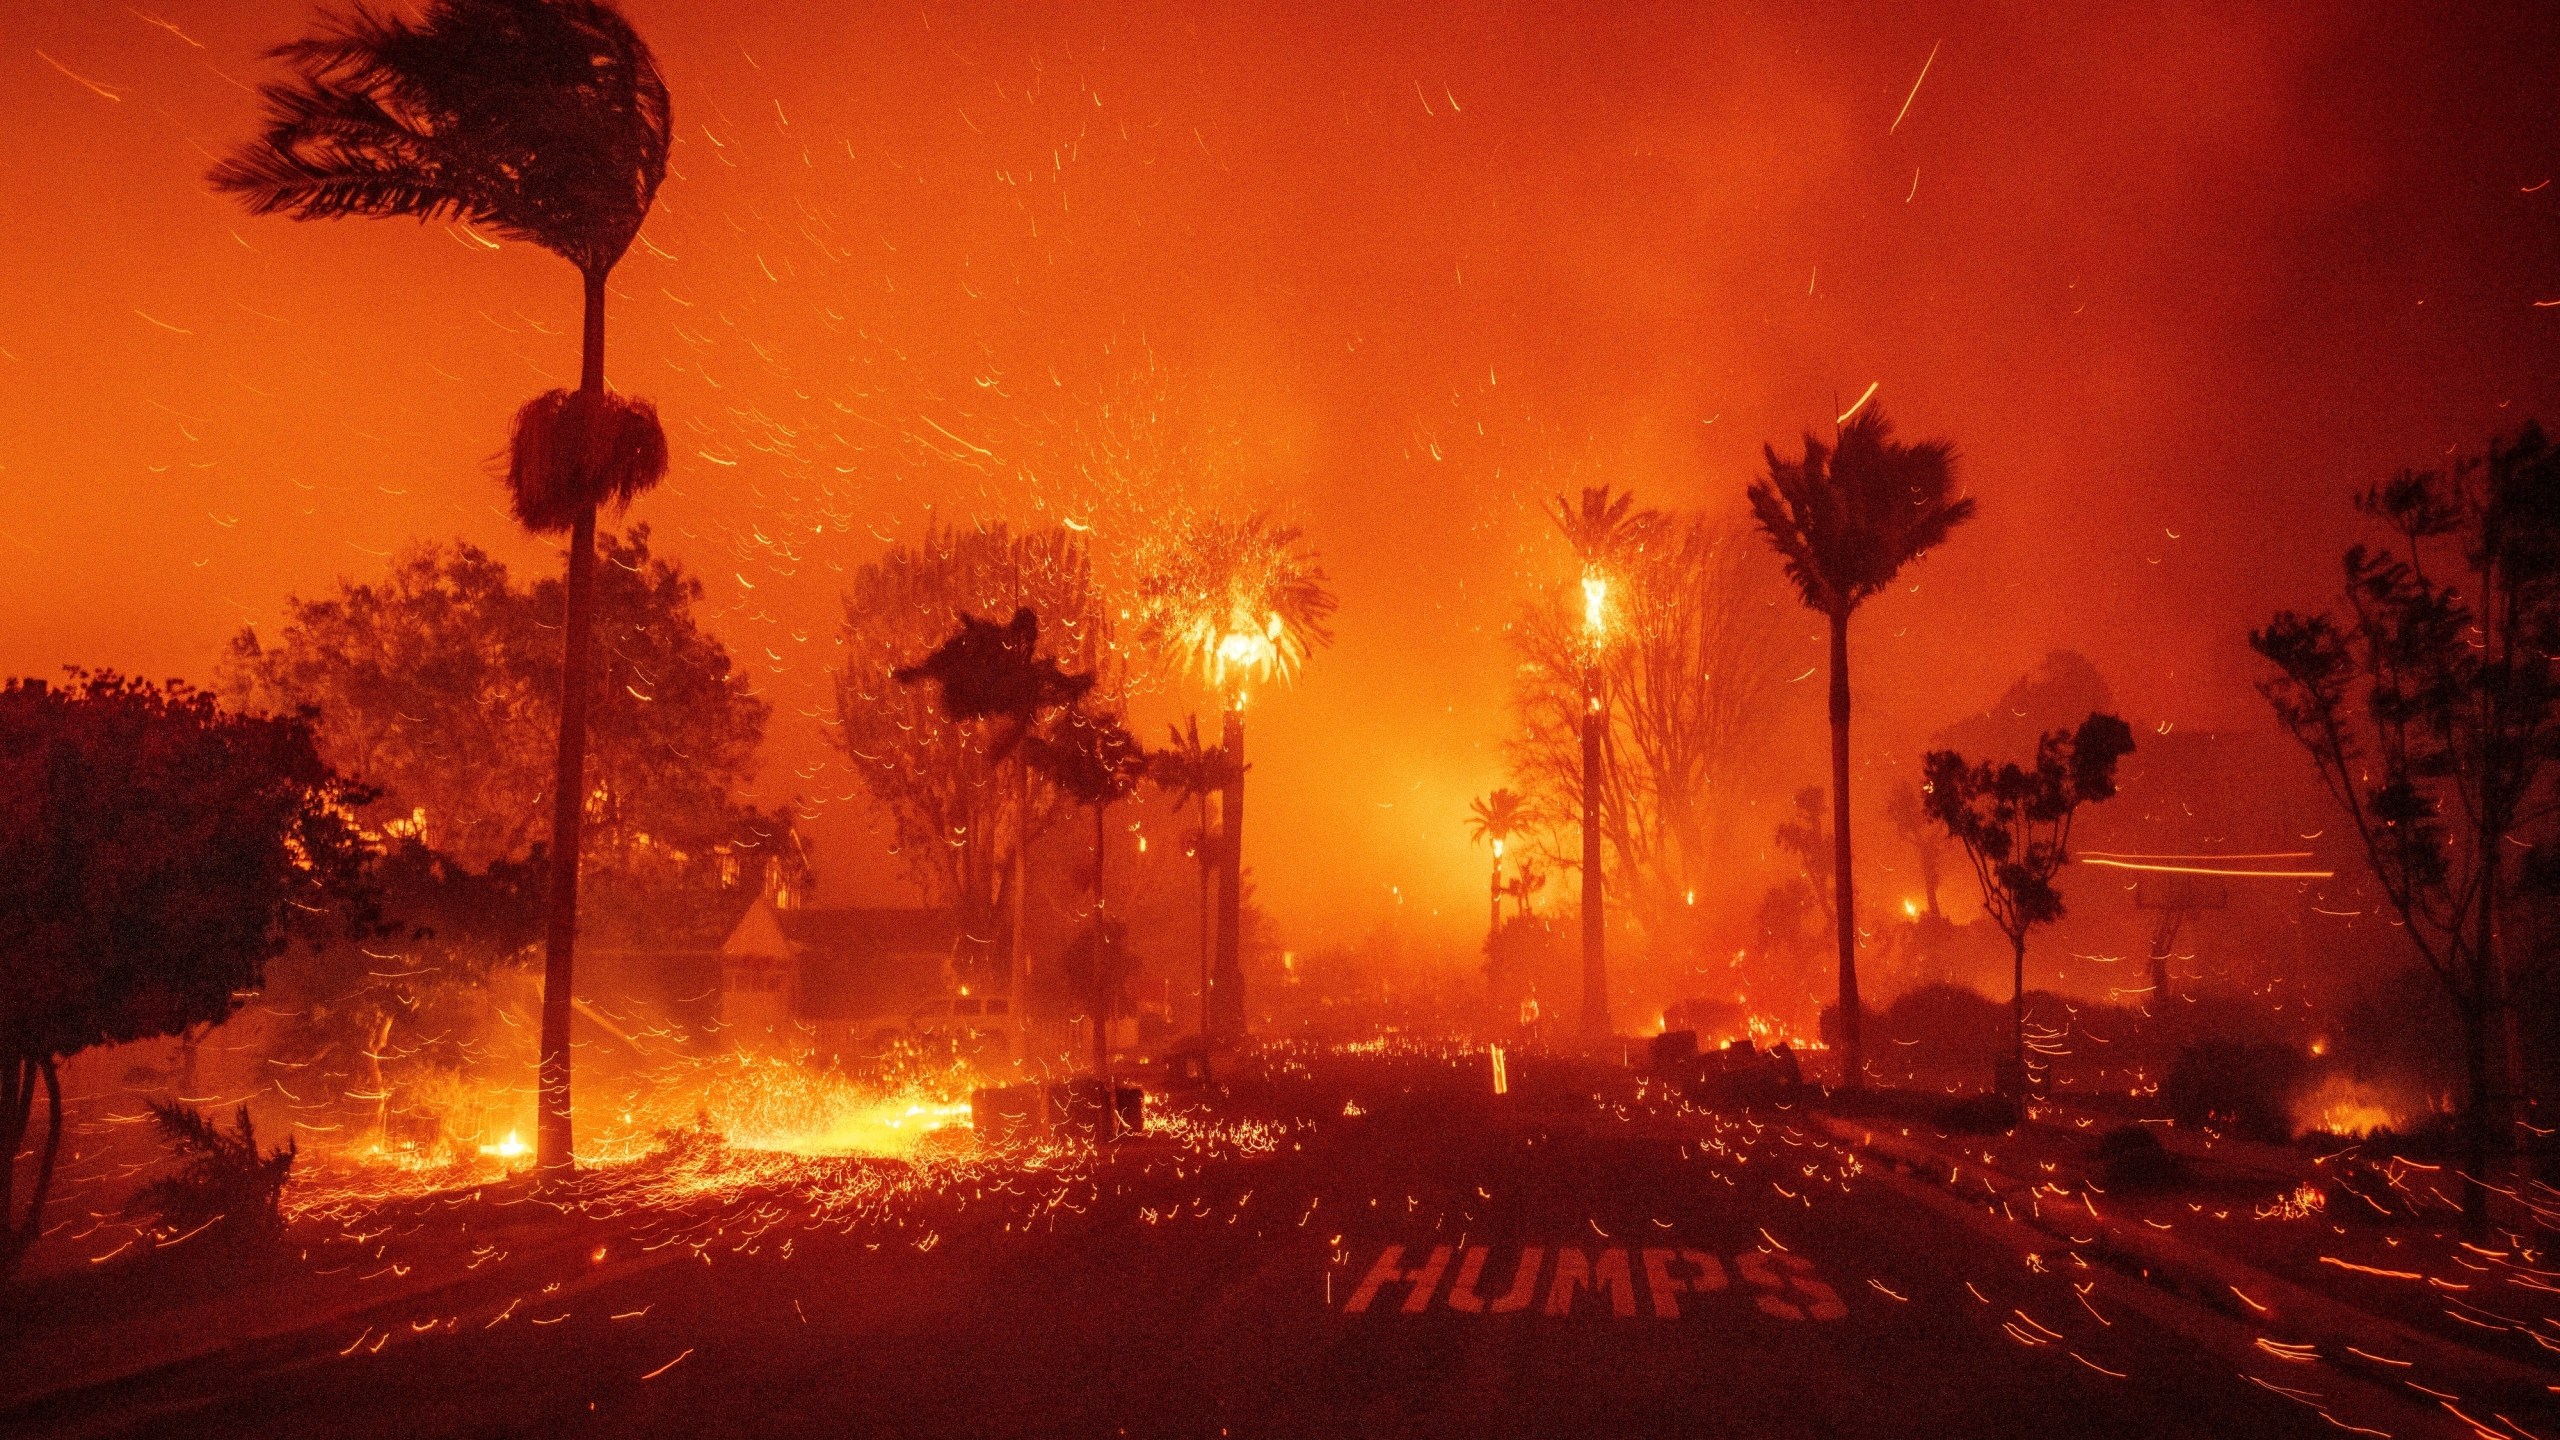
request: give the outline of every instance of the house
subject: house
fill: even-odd
[[[720,1019],[732,1044],[846,1056],[875,1056],[893,1039],[933,1025],[961,1002],[952,960],[961,934],[951,911],[906,908],[818,908],[790,906],[768,892],[748,907],[720,949]]]

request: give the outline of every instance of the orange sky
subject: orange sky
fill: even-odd
[[[661,405],[677,465],[637,513],[708,583],[714,625],[775,704],[766,797],[805,796],[837,895],[877,892],[884,870],[822,737],[841,575],[940,511],[1111,523],[1158,482],[1094,484],[1105,436],[1139,434],[1183,495],[1273,505],[1309,530],[1341,591],[1340,643],[1256,708],[1252,865],[1295,940],[1356,932],[1393,901],[1468,933],[1482,914],[1463,801],[1498,782],[1507,613],[1561,558],[1535,512],[1544,494],[1606,479],[1661,505],[1735,505],[1763,443],[1821,424],[1872,383],[1905,432],[1952,436],[1983,517],[1860,622],[1861,750],[1894,763],[2059,644],[2095,658],[2137,723],[2263,724],[2245,627],[2329,591],[2350,487],[2559,405],[2560,249],[2560,18],[2526,6],[2444,27],[2369,7],[2132,8],[2026,7],[1211,5],[867,7],[632,0],[675,91],[680,139],[657,213],[615,282],[610,374]],[[403,222],[251,222],[201,183],[211,157],[252,133],[262,50],[306,26],[304,0],[10,0],[0,43],[0,666],[34,674],[70,661],[206,679],[226,636],[418,539],[465,536],[522,563],[553,563],[509,522],[484,467],[515,404],[575,375],[575,277],[548,254]]]

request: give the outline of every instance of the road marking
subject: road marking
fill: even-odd
[[[1492,1247],[1433,1245],[1412,1264],[1406,1245],[1384,1245],[1340,1307],[1345,1316],[1388,1310],[1409,1316],[1429,1313],[1437,1300],[1443,1309],[1470,1316],[1515,1314],[1535,1306],[1549,1318],[1595,1313],[1603,1300],[1611,1317],[1630,1320],[1642,1312],[1658,1320],[1678,1320],[1684,1313],[1680,1296],[1748,1295],[1759,1312],[1780,1320],[1831,1322],[1847,1317],[1847,1306],[1806,1257],[1783,1251],[1745,1250],[1730,1259],[1741,1288],[1729,1283],[1725,1262],[1713,1253],[1689,1248],[1608,1246],[1593,1253],[1578,1245],[1522,1247],[1499,1296],[1488,1295],[1483,1286]],[[1444,1295],[1439,1288],[1455,1260],[1457,1266]],[[1637,1277],[1640,1273],[1646,1305],[1639,1306]],[[1327,1270],[1329,1302],[1332,1271]]]

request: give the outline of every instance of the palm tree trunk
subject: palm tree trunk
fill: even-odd
[[[1198,934],[1199,996],[1199,1031],[1202,1043],[1202,1062],[1205,1070],[1210,1030],[1212,891],[1214,853],[1208,848],[1214,843],[1209,832],[1207,793],[1203,790],[1197,797],[1200,844],[1203,848],[1199,860]]]
[[[1861,1017],[1855,954],[1856,931],[1850,824],[1849,733],[1851,706],[1848,672],[1848,611],[1831,614],[1829,702],[1835,855],[1835,925],[1838,948],[1838,1006],[1844,1050],[1841,1084],[1856,1089],[1863,1083]]]
[[[593,596],[595,513],[591,505],[582,512],[572,529],[565,587],[562,693],[555,777],[543,999],[539,1049],[537,1165],[546,1173],[565,1175],[573,1167],[570,1032],[585,783],[584,756]],[[596,271],[585,276],[581,393],[599,397],[604,390],[604,274]]]
[[[1489,882],[1489,924],[1486,948],[1489,955],[1499,935],[1501,925],[1500,902],[1502,891],[1500,862],[1498,858],[1494,863]]]
[[[1224,714],[1222,741],[1230,767],[1221,801],[1220,861],[1223,879],[1218,902],[1218,953],[1212,988],[1214,1031],[1220,1038],[1239,1039],[1245,1030],[1244,984],[1241,969],[1241,860],[1244,807],[1244,731],[1241,707],[1231,705]]]
[[[1601,683],[1596,665],[1586,663],[1583,676],[1582,753],[1582,933],[1583,991],[1580,1027],[1584,1041],[1604,1040],[1611,1032],[1605,954],[1605,908],[1601,829],[1603,734]]]
[[[1018,743],[1016,762],[1017,831],[1010,887],[1009,966],[1014,1010],[1026,1050],[1034,1039],[1027,1007],[1031,991],[1029,982],[1031,964],[1026,931],[1027,853],[1030,841],[1031,813],[1031,785],[1027,746]],[[1027,1054],[1016,1058],[1029,1059]]]

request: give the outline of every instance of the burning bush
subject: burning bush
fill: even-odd
[[[234,1130],[226,1132],[194,1107],[170,1099],[151,1102],[153,1121],[174,1153],[186,1160],[183,1168],[142,1188],[129,1203],[128,1213],[154,1213],[165,1230],[182,1235],[210,1229],[234,1241],[272,1241],[281,1231],[280,1199],[298,1150],[291,1138],[281,1150],[261,1152],[246,1105],[237,1109]]]

